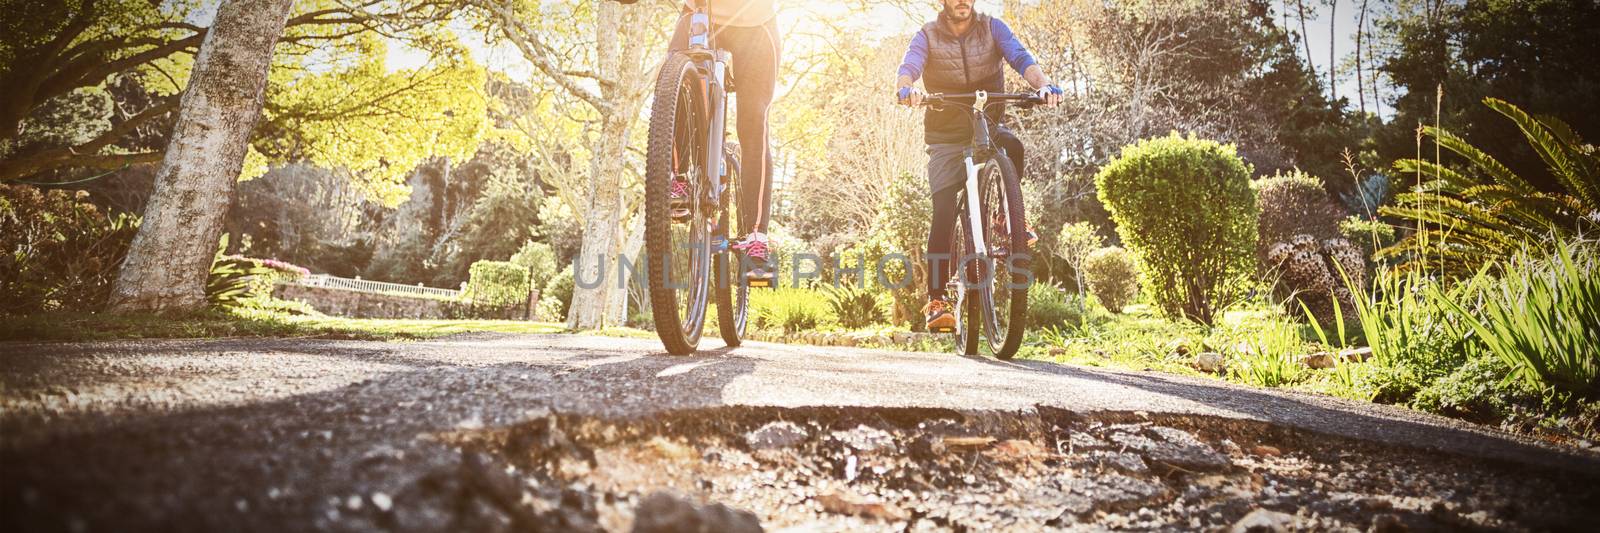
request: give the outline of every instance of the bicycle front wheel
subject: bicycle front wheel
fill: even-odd
[[[702,78],[694,64],[684,54],[672,54],[660,70],[656,86],[648,135],[645,184],[645,243],[650,299],[655,329],[668,352],[677,355],[692,354],[697,347],[705,324],[711,265],[711,242],[717,209],[709,201],[708,163],[705,159],[707,108]],[[674,203],[672,196],[674,182],[689,192]]]
[[[974,280],[982,279],[982,262],[977,258],[970,220],[967,214],[966,202],[971,200],[963,198],[954,232],[950,270],[952,277],[946,286],[954,290],[954,308],[957,319],[957,332],[956,341],[958,354],[975,356],[979,354],[983,330],[982,326],[983,314],[980,308],[983,304],[982,294]]]
[[[1030,275],[1031,261],[1023,200],[1018,173],[1004,152],[996,152],[980,169],[981,219],[984,223],[984,242],[988,245],[987,258],[981,267],[985,272],[978,290],[984,330],[992,354],[999,359],[1009,360],[1016,354],[1023,340],[1027,319],[1027,285]]]

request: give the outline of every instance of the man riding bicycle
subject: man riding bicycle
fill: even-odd
[[[973,10],[973,0],[941,0],[943,8],[935,20],[926,24],[914,37],[898,71],[897,101],[910,107],[921,104],[927,93],[948,93],[982,91],[1004,92],[1003,62],[1022,75],[1046,106],[1059,105],[1063,92],[1053,84],[1008,26],[999,19]],[[963,159],[973,135],[971,121],[963,110],[928,108],[925,117],[925,139],[929,153],[928,178],[934,206],[927,251],[929,260],[928,302],[923,311],[930,331],[955,328],[957,320],[944,289],[952,265],[951,244],[956,219],[958,194],[966,176]],[[1024,148],[1019,138],[1001,125],[992,132],[992,141],[1008,155],[1019,175],[1023,175]],[[920,78],[927,89],[926,93],[913,85]],[[999,124],[999,111],[992,111],[995,124]]]
[[[770,217],[770,202],[772,182],[772,161],[769,148],[768,111],[774,94],[781,55],[781,44],[776,27],[776,0],[711,0],[709,14],[716,46],[730,53],[737,92],[735,113],[737,137],[740,143],[741,176],[738,186],[738,230],[746,236],[731,247],[742,252],[750,261],[750,270],[745,274],[751,282],[764,281],[764,285],[772,286],[777,270],[770,265],[770,249],[767,234]],[[683,11],[670,43],[669,52],[687,49],[690,32],[690,12],[707,0],[685,0]],[[670,199],[674,211],[686,214],[691,200],[689,183],[675,179],[669,187]]]

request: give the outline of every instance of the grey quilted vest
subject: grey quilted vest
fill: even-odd
[[[1004,89],[1004,59],[992,33],[992,18],[988,15],[977,13],[971,26],[965,35],[956,36],[944,22],[945,16],[942,12],[937,20],[927,23],[921,30],[928,41],[928,54],[923,73],[923,83],[928,93],[945,93],[968,92],[979,90],[998,92]],[[929,144],[958,144],[970,142],[971,126],[969,115],[962,109],[930,110],[925,115],[925,141]]]

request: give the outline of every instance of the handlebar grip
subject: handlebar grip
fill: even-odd
[[[911,94],[911,87],[901,87],[897,92],[897,103],[903,103],[908,101]]]

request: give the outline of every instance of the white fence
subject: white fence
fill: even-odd
[[[296,283],[313,287],[326,287],[365,292],[412,294],[434,297],[453,298],[459,295],[460,291],[456,290],[417,286],[393,283],[344,278],[320,274],[315,274],[307,276]]]

